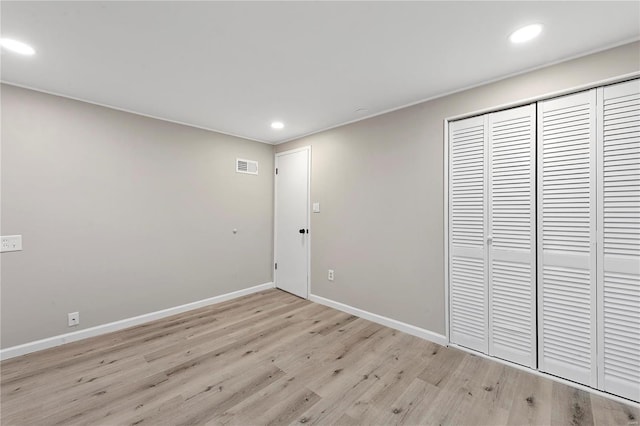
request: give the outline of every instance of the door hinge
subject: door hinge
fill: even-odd
[[[277,270],[277,261],[275,264],[275,270]]]
[[[278,168],[275,169],[275,174],[278,175]]]

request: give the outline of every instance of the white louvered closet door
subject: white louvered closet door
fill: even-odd
[[[535,104],[489,114],[488,226],[489,310],[489,354],[501,358],[534,368],[536,364],[536,240],[535,169],[536,113]]]
[[[598,89],[598,257],[598,371],[600,389],[635,400],[640,402],[640,79]]]
[[[449,125],[449,169],[450,173],[449,222],[450,330],[450,342],[486,353],[488,348],[487,323],[487,280],[485,240],[486,167],[487,115],[454,122]]]
[[[596,116],[596,89],[538,103],[538,335],[539,367],[542,371],[595,387],[597,383],[596,356],[596,228]]]

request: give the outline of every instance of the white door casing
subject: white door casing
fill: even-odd
[[[275,154],[276,173],[275,177],[274,230],[274,280],[276,287],[303,298],[308,298],[309,288],[309,248],[310,244],[309,227],[309,208],[310,160],[311,150],[309,146],[302,148]]]
[[[600,389],[635,400],[640,402],[640,80],[634,80],[597,89],[598,101],[598,206],[597,220],[598,236],[597,264],[598,303],[598,384]]]

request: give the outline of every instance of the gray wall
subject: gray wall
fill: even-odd
[[[398,320],[441,334],[445,334],[445,312],[443,196],[443,122],[446,118],[582,85],[640,70],[640,43],[630,44],[521,75],[317,134],[277,146],[278,152],[306,145],[312,145],[312,168],[311,199],[321,203],[321,213],[312,214],[311,293]],[[327,281],[328,268],[336,269],[334,283]]]
[[[3,348],[191,302],[272,281],[273,146],[166,122],[2,84],[1,235],[23,234],[24,251],[1,254],[1,344]],[[235,157],[258,160],[262,171],[258,176],[235,174]],[[67,328],[67,312],[80,311],[81,326]]]

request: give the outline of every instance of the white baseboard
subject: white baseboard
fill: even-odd
[[[120,330],[152,321],[210,305],[219,303],[268,289],[274,288],[274,283],[270,282],[229,293],[161,310],[113,322],[92,327],[19,345],[0,350],[0,360],[3,360],[38,351],[68,343]]]
[[[448,341],[446,336],[424,329],[396,320],[363,310],[316,295],[310,294],[309,297],[310,301],[334,308],[341,311],[349,313],[368,320],[406,333],[447,347]]]

